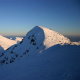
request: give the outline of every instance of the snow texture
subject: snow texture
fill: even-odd
[[[0,80],[80,80],[80,46],[72,45],[73,46],[69,45],[65,45],[61,46],[62,45],[57,45],[52,47],[51,47],[39,54],[30,56],[24,56],[23,58],[19,59],[15,62],[11,64],[0,65]]]

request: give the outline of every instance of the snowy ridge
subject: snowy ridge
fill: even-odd
[[[0,45],[5,51],[7,49],[11,46],[17,43],[16,41],[12,40],[11,40],[0,35]]]
[[[58,33],[54,31],[44,27],[40,26],[37,26],[35,27],[30,31],[29,31],[25,37],[25,39],[24,37],[20,43],[19,41],[19,43],[12,46],[8,49],[4,52],[6,53],[2,53],[0,57],[0,62],[1,64],[6,63],[6,64],[14,62],[15,60],[19,58],[25,56],[23,55],[27,55],[27,56],[36,54],[43,53],[41,52],[55,45],[60,44],[60,45],[69,44],[71,43],[69,39]]]

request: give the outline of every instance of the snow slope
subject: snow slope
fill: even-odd
[[[0,65],[0,80],[80,80],[80,46],[72,45],[73,46],[69,45],[55,45],[57,46],[53,46],[49,48],[43,52],[32,56],[25,56],[22,58],[11,64],[4,65]]]
[[[16,41],[12,40],[9,39],[0,35],[0,46],[5,50],[11,46],[17,43]]]
[[[48,48],[54,45],[59,44],[69,44],[70,42],[70,40],[66,37],[65,37],[61,34],[59,33],[44,27],[40,26],[39,26],[44,32],[45,37],[44,41],[44,45]]]

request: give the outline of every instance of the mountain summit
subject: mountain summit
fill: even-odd
[[[70,40],[57,32],[50,29],[46,28],[42,26],[36,26],[35,28],[33,28],[34,31],[36,30],[37,32],[40,32],[40,33],[37,34],[38,37],[37,38],[40,37],[41,35],[43,35],[43,41],[40,39],[40,41],[42,41],[44,46],[48,48],[50,47],[57,44],[65,44],[66,43],[69,44],[70,43]],[[41,32],[41,31],[43,31]],[[38,31],[37,30],[38,30]],[[36,33],[35,34],[36,34]]]
[[[30,30],[27,34],[20,43],[16,44],[12,46],[8,49],[5,51],[6,52],[2,54],[1,56],[4,54],[4,55],[1,59],[0,57],[1,61],[1,63],[2,63],[4,59],[4,63],[10,63],[15,62],[13,61],[17,58],[15,57],[23,57],[25,55],[33,55],[37,53],[40,53],[46,49],[48,49],[48,48],[58,44],[64,45],[62,44],[69,44],[70,42],[70,40],[57,32],[54,31],[44,27],[40,26],[38,26],[34,27],[31,31]],[[9,58],[6,60],[5,57]]]
[[[21,45],[17,47],[14,51],[17,52],[18,49],[19,52],[17,53],[21,54],[25,52],[24,51],[32,53],[37,51],[38,50],[39,51],[45,48],[45,49],[55,45],[58,44],[65,44],[65,43],[69,44],[70,42],[70,40],[62,35],[54,31],[44,27],[40,26],[38,26],[34,27],[31,31],[29,31],[25,37],[20,43]]]

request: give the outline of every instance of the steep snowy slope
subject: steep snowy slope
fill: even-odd
[[[43,53],[32,56],[26,56],[18,60],[11,64],[5,65],[0,65],[0,80],[80,80],[80,46],[72,45],[73,46],[69,45],[65,45],[61,46],[62,45],[57,45],[52,47],[51,47],[44,51]]]
[[[54,45],[59,44],[70,44],[70,40],[57,32],[54,31],[44,27],[40,26],[39,26],[44,32],[45,37],[44,41],[44,45],[48,48]]]
[[[9,39],[0,35],[0,46],[5,50],[11,46],[17,43],[16,41],[12,40]]]

